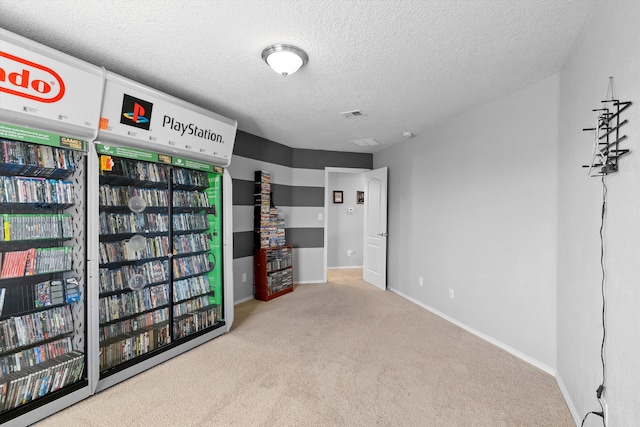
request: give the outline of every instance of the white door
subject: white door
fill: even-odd
[[[384,167],[365,174],[365,189],[364,220],[365,228],[364,233],[363,266],[363,279],[382,290],[386,290],[387,239],[387,179],[388,169]]]

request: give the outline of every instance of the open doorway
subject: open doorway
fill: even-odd
[[[362,268],[356,268],[334,269],[329,268],[327,271],[327,283],[342,285],[349,284],[357,283],[363,281],[363,272]]]
[[[375,170],[334,168],[325,168],[325,181],[323,281],[327,282],[327,269],[361,268],[364,281],[382,290],[387,290],[386,268],[387,264],[387,206],[388,168],[384,167]],[[358,244],[358,236],[362,238],[362,244]],[[357,215],[362,212],[362,218]]]
[[[328,272],[331,271],[334,277],[346,274],[350,277],[359,273],[362,278],[363,254],[364,219],[364,203],[363,196],[365,184],[364,174],[370,170],[366,169],[334,168],[325,168],[325,198],[324,247],[325,251],[324,262],[324,281],[328,281]]]

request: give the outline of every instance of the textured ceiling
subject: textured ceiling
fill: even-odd
[[[403,141],[402,132],[424,133],[431,126],[455,114],[493,100],[558,72],[595,6],[595,0],[195,0],[187,1],[127,0],[0,0],[0,27],[29,38],[238,121],[239,129],[293,147],[371,153]],[[285,78],[270,70],[260,57],[262,49],[273,43],[293,44],[307,51],[310,62],[299,72]],[[383,145],[359,148],[348,140],[374,138]],[[348,120],[337,113],[359,109],[367,116]]]

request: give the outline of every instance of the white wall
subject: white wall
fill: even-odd
[[[329,174],[327,191],[329,191],[330,200],[328,205],[327,252],[327,268],[361,267],[363,262],[362,248],[363,250],[364,217],[363,204],[357,204],[356,191],[364,191],[364,175],[360,173],[345,173],[333,172]],[[343,203],[339,204],[332,202],[333,191],[343,191]],[[353,254],[349,256],[347,251],[353,251]],[[349,212],[350,207],[354,212]]]
[[[600,349],[602,336],[601,313],[602,308],[599,234],[602,188],[599,178],[589,178],[580,165],[591,160],[591,135],[580,130],[595,125],[595,114],[591,110],[599,107],[607,92],[609,76],[614,76],[616,96],[635,102],[623,115],[630,123],[622,128],[629,138],[620,145],[631,150],[631,154],[621,160],[620,171],[607,177],[608,194],[605,236],[606,258],[607,337],[606,352],[606,382],[603,396],[608,405],[609,426],[625,426],[640,425],[640,143],[640,1],[610,1],[599,5],[576,45],[573,54],[561,72],[560,134],[559,265],[558,298],[558,371],[568,402],[580,420],[589,410],[601,411],[594,392],[602,380]],[[602,426],[602,418],[590,416],[586,426]]]
[[[556,365],[556,285],[557,281],[558,129],[559,77],[555,75],[511,95],[458,116],[390,149],[374,155],[374,168],[389,166],[389,239],[388,283],[392,289],[462,324],[548,371],[554,372]],[[449,288],[455,290],[455,299],[448,299]],[[420,275],[425,279],[423,288],[417,283]]]

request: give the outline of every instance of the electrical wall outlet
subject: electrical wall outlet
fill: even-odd
[[[449,288],[449,297],[450,299],[454,299],[454,290],[453,288]]]
[[[419,286],[423,287],[422,286],[424,285],[423,278],[421,275],[419,278]]]
[[[354,252],[353,250],[347,250],[347,256],[351,256],[355,253]]]
[[[247,281],[247,275],[246,273],[242,273],[242,281],[243,283]]]

